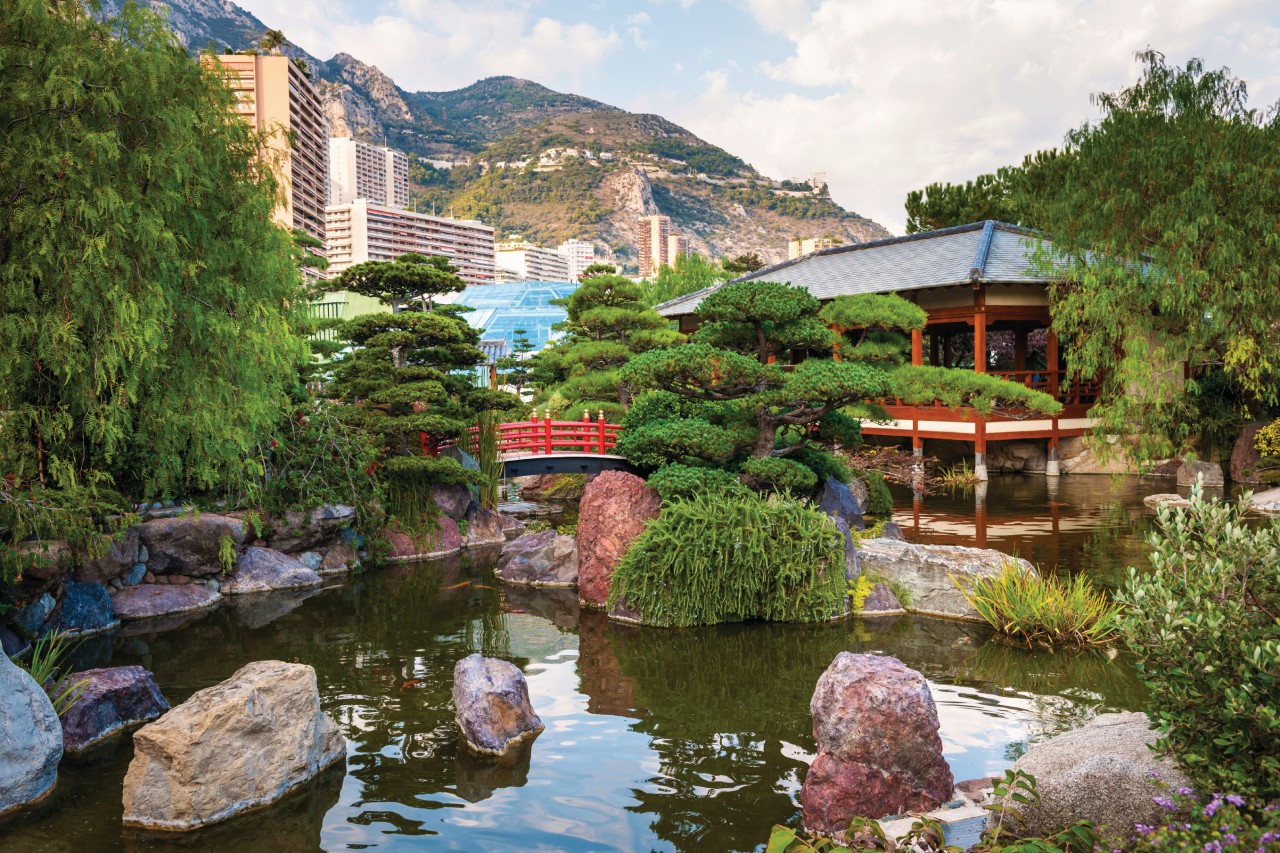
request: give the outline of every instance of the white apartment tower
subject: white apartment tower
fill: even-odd
[[[432,216],[376,203],[366,199],[357,199],[348,203],[330,206],[326,209],[330,270],[334,274],[340,273],[352,265],[366,261],[390,261],[406,253],[443,256],[459,269],[458,274],[467,285],[493,284],[495,280],[495,245],[493,228],[474,220],[459,220]]]
[[[571,282],[579,279],[585,270],[596,262],[594,244],[589,241],[573,239],[561,243],[558,247],[558,251],[567,256],[569,261],[569,275]]]
[[[403,209],[409,206],[408,175],[408,158],[404,153],[390,148],[371,144],[349,137],[333,137],[328,140],[329,152],[329,205],[340,205],[363,199],[385,206]]]

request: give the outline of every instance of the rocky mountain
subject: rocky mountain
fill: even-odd
[[[349,135],[389,144],[416,156],[410,175],[417,209],[477,218],[495,226],[499,234],[517,233],[545,245],[574,237],[590,239],[625,262],[634,258],[639,216],[661,213],[672,217],[672,230],[689,236],[694,249],[713,257],[757,251],[769,263],[784,259],[789,238],[827,236],[843,242],[858,242],[890,236],[882,226],[840,207],[821,189],[769,180],[739,158],[658,115],[634,114],[586,97],[556,92],[534,82],[510,77],[492,77],[455,91],[407,92],[380,70],[344,52],[322,62],[298,46],[288,45],[285,53],[305,60],[324,98],[332,135]],[[242,50],[256,44],[268,25],[228,0],[143,0],[145,5],[165,9],[181,43],[194,52],[210,44]],[[118,11],[121,0],[105,0],[104,12]]]

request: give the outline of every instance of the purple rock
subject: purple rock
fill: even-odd
[[[170,708],[157,686],[151,673],[138,665],[90,670],[74,673],[67,677],[67,684],[83,683],[79,699],[63,714],[61,720],[65,752],[77,752],[88,748],[128,728],[157,718]]]

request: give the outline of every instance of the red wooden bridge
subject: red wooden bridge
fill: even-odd
[[[593,421],[585,412],[582,421],[553,420],[547,411],[540,419],[535,409],[530,419],[499,424],[498,449],[503,458],[505,478],[552,473],[598,473],[604,470],[632,469],[626,459],[614,452],[620,425],[606,423],[603,414]],[[424,435],[424,452],[430,452]]]

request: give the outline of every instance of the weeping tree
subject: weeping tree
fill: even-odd
[[[620,417],[630,399],[625,386],[620,385],[617,372],[634,354],[677,343],[684,337],[669,326],[670,322],[646,306],[641,287],[628,279],[617,275],[606,274],[585,278],[579,288],[564,301],[568,318],[556,327],[568,333],[557,345],[539,354],[535,378],[543,387],[544,393],[538,402],[548,405],[566,418],[575,420],[585,412],[591,414],[603,409],[610,417]]]
[[[305,296],[287,232],[270,224],[281,195],[276,180],[257,157],[265,140],[235,114],[235,96],[216,70],[191,61],[159,16],[128,4],[115,19],[95,20],[82,4],[13,0],[0,7],[0,128],[0,198],[0,373],[0,470],[8,476],[5,494],[11,498],[32,487],[64,492],[111,485],[135,499],[237,489],[255,441],[272,423],[307,349],[296,330]]]

